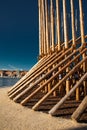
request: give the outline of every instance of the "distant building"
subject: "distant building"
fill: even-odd
[[[27,72],[26,70],[21,70],[23,71],[18,70],[20,71],[14,70],[0,70],[0,77],[16,77],[20,78],[24,76]]]

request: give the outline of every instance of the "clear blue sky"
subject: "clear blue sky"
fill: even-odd
[[[16,67],[14,68],[23,69],[29,69],[37,62],[38,52],[38,43],[39,45],[38,36],[38,0],[0,0],[0,69],[12,69],[11,65],[12,66]],[[87,25],[87,0],[83,0],[83,4],[85,5],[84,13],[85,11],[85,24]],[[75,3],[78,7],[78,0],[75,0]],[[87,27],[86,25],[85,28],[85,32],[87,32]],[[68,1],[69,3],[69,0]]]
[[[4,68],[7,69],[13,69],[9,66],[11,65],[17,68],[21,69],[29,69],[37,62],[38,52],[38,1],[36,0],[1,0],[0,3],[0,69]]]

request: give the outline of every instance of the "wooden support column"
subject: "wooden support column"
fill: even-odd
[[[42,47],[41,43],[42,45],[41,36],[41,0],[38,0],[38,4],[39,14],[39,54],[40,58],[42,54]]]
[[[40,0],[41,4],[41,39],[42,51],[42,58],[44,55],[44,27],[43,14],[43,4],[42,6],[43,2],[41,1]]]
[[[68,47],[68,35],[67,22],[67,18],[66,5],[66,0],[63,0],[63,10],[64,24],[64,35],[65,49],[69,48]],[[69,77],[66,81],[66,93],[70,92],[69,91],[70,84]],[[66,69],[66,75],[69,71],[69,68]],[[67,56],[68,55],[64,56],[67,57]]]
[[[76,88],[76,101],[79,101],[80,99],[80,88],[78,88],[80,87]],[[78,81],[75,83],[78,84]]]
[[[73,44],[75,47],[75,42],[76,38],[75,33],[75,21],[74,8],[74,2],[75,1],[71,0],[71,17],[72,29],[72,34]]]
[[[60,8],[59,4],[60,0],[56,0],[56,15],[57,19],[56,17],[57,22],[56,20],[57,26],[57,33],[56,31],[57,38],[58,50],[59,52],[61,49],[61,42],[60,38],[61,40],[60,36],[61,38],[60,33],[60,26],[61,28],[60,21]]]
[[[81,34],[81,38],[82,46],[85,42],[85,38],[84,31],[84,24],[83,11],[82,4],[82,0],[79,0],[79,5],[80,17],[80,28]]]
[[[79,0],[79,4],[80,18],[80,25],[81,37],[81,41],[83,48],[85,45],[85,40],[84,27],[84,20],[83,13],[82,0]],[[87,81],[84,81],[83,85],[84,83],[84,96],[86,96],[87,92]],[[83,63],[83,72],[87,72],[87,63],[85,63],[87,62]],[[83,59],[84,59],[86,55],[85,56],[85,52],[83,55]]]
[[[50,9],[51,7],[50,11],[51,9],[51,37],[52,41],[51,39],[52,52],[54,52],[55,49],[53,48],[55,48],[54,43],[54,21],[53,8],[53,0],[50,0],[51,4]]]
[[[74,8],[74,2],[75,1],[71,0],[71,15],[72,19],[71,17],[72,21],[71,20],[72,24],[72,32],[73,46],[75,47],[76,46],[75,42],[76,38],[75,33],[75,21]],[[79,101],[80,97],[80,91],[79,86],[76,90],[76,101]],[[75,64],[77,64],[76,61]],[[78,81],[75,82],[78,83]],[[78,73],[77,76],[78,78]]]
[[[45,7],[46,17],[45,15],[46,19],[46,44],[47,50],[47,54],[49,54],[49,44],[48,31],[48,11],[47,0],[45,0]]]
[[[48,83],[48,93],[51,89],[51,83],[52,82]],[[50,70],[51,69],[48,69],[48,73]]]
[[[67,50],[68,46],[68,35],[67,22],[67,18],[66,5],[66,0],[63,0],[63,11],[64,23],[64,35],[65,47]]]
[[[45,29],[46,31],[45,24],[45,10],[44,5],[45,7],[44,2],[44,0],[42,0],[42,11],[43,23],[43,45],[44,51],[44,55],[46,55],[46,40]]]

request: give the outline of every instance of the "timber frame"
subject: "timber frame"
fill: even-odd
[[[34,110],[39,110],[46,109],[46,105],[48,107],[47,112],[52,115],[57,115],[57,112],[66,101],[70,101],[74,100],[76,103],[78,102],[82,103],[80,105],[74,113],[74,110],[71,114],[71,118],[75,120],[79,121],[80,118],[82,114],[87,107],[87,46],[86,39],[87,41],[87,36],[84,31],[85,24],[84,23],[84,16],[83,6],[84,8],[83,1],[85,0],[78,0],[79,8],[78,12],[79,16],[79,21],[75,16],[75,0],[69,0],[69,4],[66,0],[38,0],[39,26],[39,59],[37,63],[28,71],[26,75],[22,78],[9,90],[8,95],[14,101],[19,103],[24,106],[29,106]],[[79,32],[77,36],[77,29],[76,21],[78,22],[79,28]],[[70,9],[68,9],[67,5],[70,5]],[[71,18],[67,16],[69,16],[70,14]],[[78,115],[77,111],[79,111]]]

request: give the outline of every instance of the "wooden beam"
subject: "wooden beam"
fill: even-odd
[[[42,11],[43,23],[43,46],[44,50],[44,54],[45,56],[47,52],[46,51],[46,36],[45,31],[46,33],[45,23],[46,19],[45,21],[45,7],[44,9],[45,3],[44,5],[44,0],[42,0]]]
[[[34,78],[34,74],[35,75],[41,71],[42,69],[43,71],[43,67],[44,68],[54,60],[54,56],[57,54],[56,53],[52,54],[52,55],[45,58],[43,59],[45,60],[41,60],[40,64],[38,66],[34,66],[35,70],[34,68],[34,72],[33,70],[32,73],[27,74],[25,78],[22,79],[19,83],[15,84],[11,91],[10,91],[8,95],[12,93],[16,90],[28,80],[32,78],[33,76]],[[58,56],[63,52],[61,52],[56,56]]]
[[[63,11],[64,23],[64,38],[65,44],[65,48],[68,48],[68,35],[67,22],[67,18],[66,5],[66,0],[63,0]]]
[[[71,93],[75,93],[74,92],[83,82],[83,80],[87,78],[87,72],[85,75],[81,77],[81,78],[75,86],[70,90],[68,94],[66,94],[54,107],[48,112],[50,113],[48,114],[55,115],[57,110],[62,106],[60,105],[63,105],[66,100],[73,94]]]
[[[57,22],[56,20],[57,26],[57,30],[56,35],[57,33],[57,38],[58,50],[61,50],[61,42],[60,29],[60,5],[59,4],[60,0],[56,0],[56,15],[57,19],[56,17]]]
[[[80,88],[78,86],[76,89],[76,101],[79,101],[80,99]],[[76,81],[76,84],[78,84],[78,81]]]
[[[39,14],[39,55],[41,56],[42,55],[42,51],[41,38],[41,0],[38,0],[38,4]]]
[[[84,28],[84,20],[83,13],[82,0],[79,0],[79,5],[80,19],[80,25],[81,37],[82,45],[83,47],[85,43],[85,39]],[[87,81],[84,81],[84,93],[86,97],[87,91]],[[84,63],[83,66],[83,72],[87,72],[87,63]],[[86,55],[84,53],[83,55],[83,59],[84,59]]]
[[[65,44],[65,48],[68,48],[68,35],[67,22],[67,17],[66,4],[66,0],[63,0],[63,10],[64,24],[64,38]],[[66,85],[66,93],[68,93],[70,86],[70,82],[67,78]],[[69,71],[69,68],[66,68],[66,73],[70,72]],[[64,56],[67,57],[67,56],[68,55]]]
[[[8,92],[8,94],[15,89],[16,85],[17,86],[23,81],[30,75],[35,72],[38,68],[40,64],[44,62],[46,59],[46,57],[44,57],[38,61],[27,73],[27,74],[20,79]],[[43,61],[43,62],[42,62],[42,61]]]
[[[83,62],[87,61],[87,57],[86,57],[74,67],[63,79],[52,88],[50,92],[49,92],[35,104],[32,109],[34,110],[38,110],[38,108],[51,94],[65,81],[66,81],[67,78],[75,72],[77,71],[78,67],[80,67]]]
[[[52,51],[53,53],[55,48],[54,47],[54,21],[53,8],[53,0],[50,0],[51,6],[50,5],[51,17],[51,37],[52,41],[51,39],[52,44],[51,42],[52,46]]]
[[[23,91],[23,93],[22,91],[20,95],[15,98],[14,99],[15,102],[20,96],[23,96],[21,95],[27,92],[27,90],[28,88],[28,91],[35,86],[35,85],[43,80],[45,80],[43,79],[47,77],[61,64],[58,64],[58,65],[54,67],[54,68],[49,71],[51,72],[46,73],[42,78],[38,79],[39,80],[34,83],[33,82],[33,86],[32,84],[31,87],[26,88],[26,85],[28,85],[31,81],[31,80],[35,80],[33,79],[37,77],[37,76],[36,74],[34,78],[28,81],[20,88],[19,89],[19,90],[18,90],[11,95],[10,98],[13,98],[20,90],[25,88],[26,90]],[[57,58],[59,59],[55,59],[58,61],[62,58],[64,58],[62,57],[66,55],[64,54],[66,54],[71,50],[73,49],[71,47],[69,50],[64,53],[59,57]],[[38,77],[41,73],[44,74],[42,72],[43,70],[39,73],[38,72]],[[53,65],[54,61],[53,63],[50,65]],[[49,67],[45,68],[48,69],[48,68]],[[67,58],[68,58],[68,57],[67,56]]]
[[[82,46],[85,42],[85,38],[84,31],[84,24],[83,11],[82,4],[82,0],[79,0],[79,6],[80,18],[80,26],[81,36]]]
[[[72,35],[73,43],[74,47],[76,44],[75,43],[76,39],[75,30],[75,21],[74,8],[74,2],[75,1],[71,0],[71,17],[72,29]]]
[[[47,0],[45,0],[45,9],[46,17],[45,15],[46,19],[46,42],[47,50],[47,54],[51,53],[48,51],[50,51],[49,47],[49,43],[48,30],[48,5],[47,7],[48,3],[47,5]]]
[[[56,74],[50,77],[52,78],[48,79],[46,83],[45,83],[36,90],[30,95],[25,99],[24,100],[23,102],[22,100],[22,105],[24,105],[31,97],[32,99],[32,95],[33,96],[42,89],[55,78],[58,77],[59,74],[63,72],[66,68],[67,67],[78,58],[82,55],[80,54],[83,54],[87,49],[83,49],[85,50],[83,51],[77,56],[68,63],[62,68],[61,69],[60,71],[56,72]],[[70,58],[70,56],[74,55],[75,53],[74,51],[71,55],[67,56],[67,58],[60,62],[54,69],[49,72],[54,72],[52,71],[56,69],[55,68],[58,68],[60,66]],[[60,83],[62,80],[59,82]],[[76,51],[77,53],[77,50]],[[48,74],[47,73],[47,75],[48,75]],[[46,75],[45,74],[45,76],[46,76]],[[49,91],[49,93],[50,93],[50,92]]]
[[[38,61],[38,63],[35,64],[31,69],[31,70],[27,72],[27,74],[22,78],[11,88],[11,90],[9,90],[8,95],[9,95],[22,86],[20,87],[24,83],[27,81],[27,79],[29,76],[32,76],[32,74],[35,74],[37,73],[43,69],[42,67],[46,67],[44,65],[48,65],[46,63],[50,64],[50,62],[47,62],[49,60],[50,61],[50,59],[52,59],[57,54],[55,53],[50,56],[47,57],[44,57],[42,59]],[[80,37],[76,39],[76,44],[77,44],[77,42],[80,40]],[[87,35],[84,37],[87,38]],[[72,41],[71,40],[69,41],[71,43]],[[60,53],[62,53],[62,51]],[[51,62],[53,62],[51,61]],[[38,69],[40,69],[38,70]],[[37,72],[35,73],[35,72]],[[33,75],[34,76],[34,75]]]
[[[71,115],[72,120],[79,121],[80,118],[87,107],[87,95],[83,100],[82,102],[76,110],[72,115],[72,117]]]
[[[26,87],[26,85],[27,85],[32,82],[37,76],[39,77],[40,75],[43,74],[44,71],[45,71],[54,64],[53,63],[55,63],[59,59],[59,56],[60,56],[61,52],[56,55],[53,55],[53,57],[51,56],[50,59],[44,61],[46,61],[45,64],[42,63],[42,65],[39,67],[39,69],[37,69],[37,71],[34,72],[33,74],[28,77],[24,81],[22,81],[22,83],[21,82],[19,86],[16,87],[13,91],[11,91],[11,93],[9,93],[10,98],[14,97],[12,95],[16,94],[16,91],[18,93],[20,90],[22,90],[23,88]],[[28,83],[26,83],[28,81]],[[66,52],[67,53],[67,51]],[[62,55],[63,56],[63,55]],[[54,57],[55,56],[55,57]],[[57,59],[56,58],[57,58]],[[55,60],[56,59],[56,60]],[[12,94],[13,93],[13,94]]]

